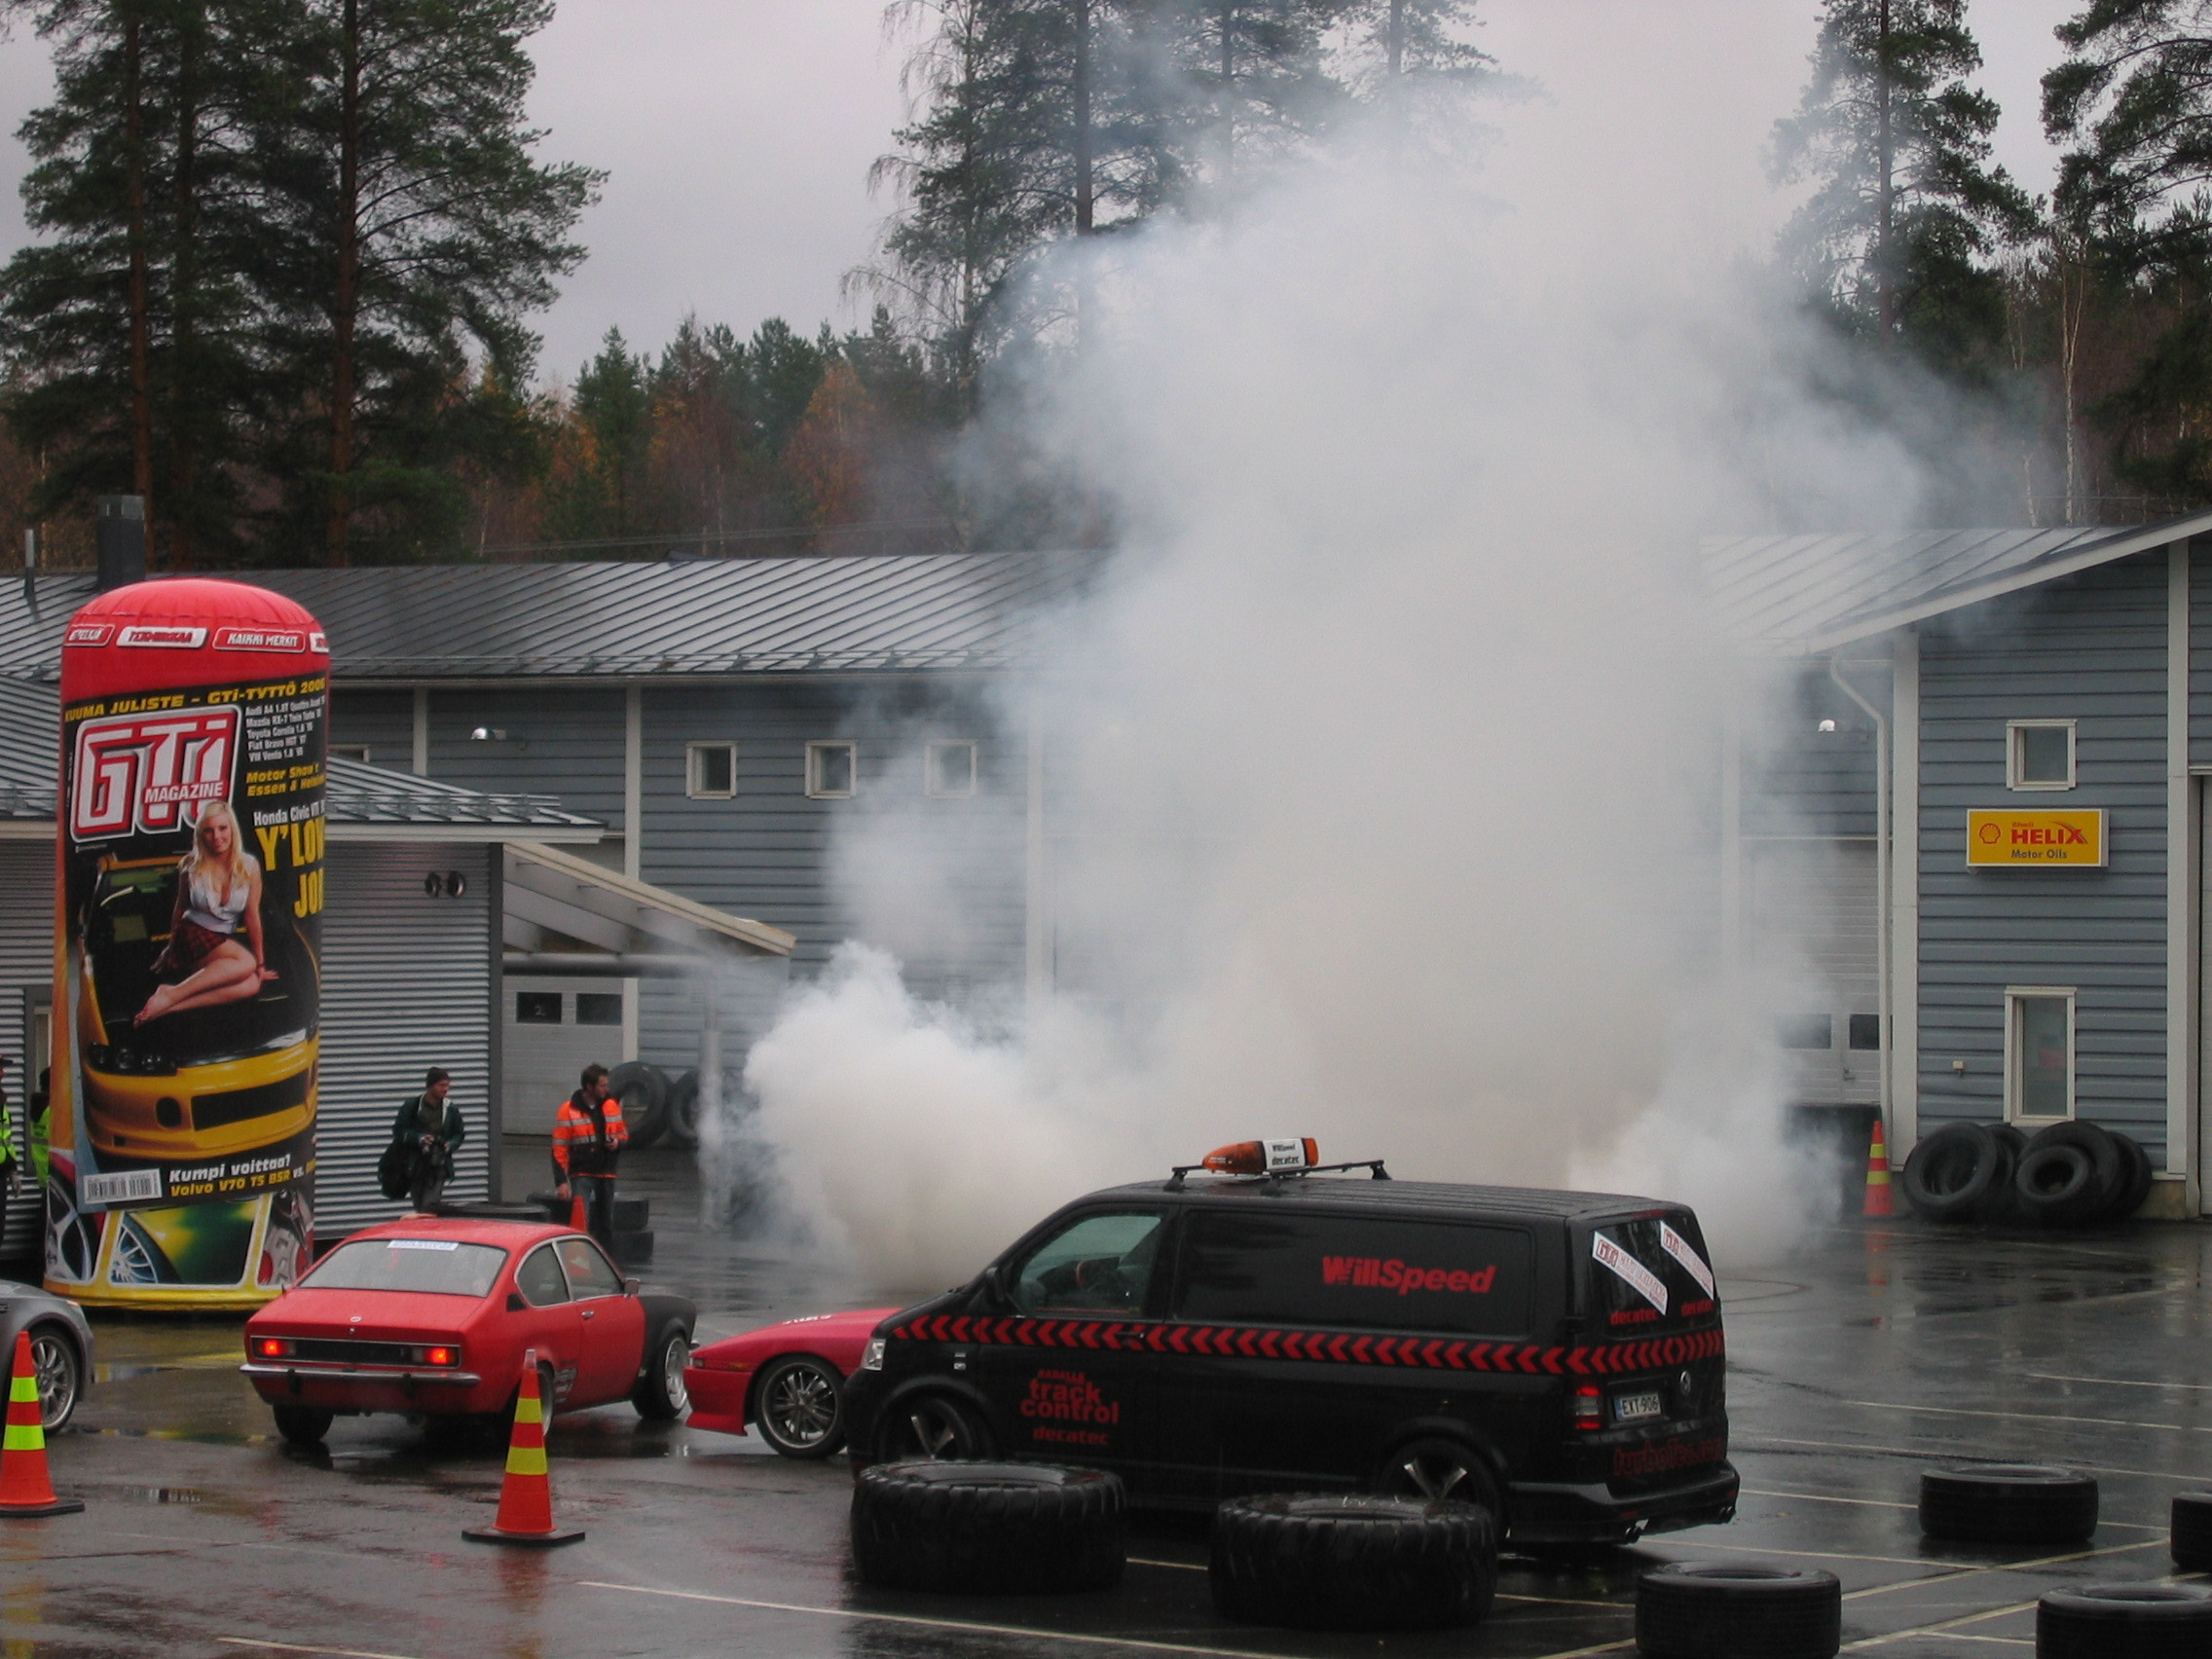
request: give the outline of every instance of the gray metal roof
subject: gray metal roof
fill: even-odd
[[[561,810],[552,795],[517,793],[487,793],[334,756],[329,760],[325,811],[334,830],[386,828],[416,832],[444,827],[462,831],[461,839],[505,840],[505,835],[466,831],[526,830],[528,839],[597,840],[604,829],[595,821]],[[0,821],[30,822],[51,826],[55,816],[58,697],[54,685],[0,676]]]
[[[1038,616],[1077,582],[1087,563],[1080,555],[951,554],[903,556],[755,558],[669,563],[572,563],[266,571],[223,574],[286,594],[314,612],[332,639],[335,676],[350,681],[553,676],[608,677],[771,672],[866,672],[1013,668],[1032,659]],[[92,591],[91,576],[75,572],[37,577],[33,604],[22,583],[0,583],[0,660],[44,679],[57,673],[59,627]]]
[[[1751,535],[1707,538],[1701,545],[1701,561],[1717,626],[1741,644],[1784,651],[1825,651],[1914,621],[2212,531],[2212,512],[2146,526]]]

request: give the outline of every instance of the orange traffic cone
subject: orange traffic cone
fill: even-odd
[[[571,1212],[570,1226],[575,1231],[583,1232],[588,1230],[586,1205],[582,1197],[578,1195],[572,1200]]]
[[[56,1498],[49,1476],[34,1366],[28,1331],[18,1333],[12,1365],[4,1431],[0,1431],[0,1517],[30,1518],[80,1512],[86,1507],[81,1500]]]
[[[1865,1217],[1891,1217],[1895,1214],[1892,1185],[1892,1172],[1887,1152],[1884,1124],[1878,1115],[1873,1124],[1862,1215]]]
[[[511,1439],[498,1512],[493,1526],[464,1530],[464,1537],[478,1541],[547,1547],[582,1540],[584,1533],[581,1530],[557,1530],[553,1525],[544,1439],[544,1419],[535,1350],[529,1350],[524,1359]]]

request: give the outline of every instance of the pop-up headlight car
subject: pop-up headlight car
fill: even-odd
[[[1091,1193],[1048,1217],[962,1288],[886,1318],[860,1346],[841,1399],[856,1464],[908,1456],[1023,1456],[1116,1468],[1139,1503],[1200,1508],[1244,1491],[1365,1490],[1481,1502],[1520,1545],[1608,1541],[1731,1518],[1739,1485],[1727,1455],[1722,1319],[1697,1219],[1686,1206],[1629,1196],[1393,1180],[1380,1159],[1324,1165],[1310,1137],[1233,1142],[1160,1179]]]

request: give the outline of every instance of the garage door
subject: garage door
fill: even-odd
[[[558,1105],[577,1088],[581,1069],[592,1061],[613,1068],[623,1056],[621,978],[541,977],[508,974],[504,978],[502,1128],[504,1133],[550,1135]]]
[[[1788,1060],[1793,1104],[1872,1104],[1879,1100],[1879,902],[1874,841],[1807,839],[1746,842],[1746,901],[1747,949],[1760,983],[1778,987],[1771,1009]]]

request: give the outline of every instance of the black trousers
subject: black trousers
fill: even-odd
[[[613,1246],[612,1207],[615,1196],[616,1178],[612,1171],[603,1174],[578,1174],[571,1178],[571,1192],[586,1202],[587,1210],[587,1231],[611,1253]]]

